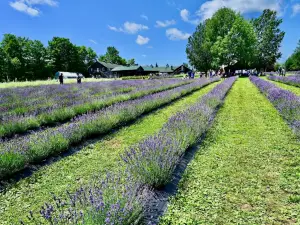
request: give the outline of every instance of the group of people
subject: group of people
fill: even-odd
[[[194,79],[195,77],[195,72],[193,71],[189,71],[187,75],[184,77],[182,78],[185,79]]]
[[[285,76],[286,74],[286,72],[284,68],[280,67],[279,68],[278,72],[279,76]]]
[[[60,84],[63,85],[64,83],[64,78],[63,73],[60,73],[58,77]],[[77,75],[77,83],[80,84],[81,84],[81,79],[82,79],[80,75],[78,73]]]

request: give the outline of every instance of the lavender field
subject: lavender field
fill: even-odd
[[[0,89],[0,218],[1,224],[129,224],[196,224],[198,220],[214,224],[216,220],[212,215],[218,211],[220,206],[224,209],[219,218],[221,224],[227,224],[229,216],[232,224],[249,220],[251,224],[272,223],[273,218],[298,222],[300,197],[298,173],[300,166],[298,162],[300,151],[300,97],[266,80],[253,76],[249,78],[230,77],[224,80],[220,78],[140,80],[84,83],[80,85],[75,84],[32,86]],[[243,212],[246,204],[252,215],[236,214],[229,209],[244,206],[236,210]],[[265,205],[265,201],[274,201],[280,208]],[[266,186],[274,191],[264,197]],[[222,196],[226,193],[232,197],[230,201]],[[234,187],[239,187],[243,194],[235,191]],[[262,210],[268,217],[258,216]]]

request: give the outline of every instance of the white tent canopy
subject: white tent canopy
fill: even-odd
[[[55,75],[55,78],[58,79],[58,76],[62,73],[64,78],[67,79],[75,79],[79,76],[78,75],[82,78],[84,78],[84,77],[81,73],[69,72],[58,71]]]

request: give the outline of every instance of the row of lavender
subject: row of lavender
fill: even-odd
[[[276,76],[268,76],[269,81],[270,80],[279,82],[294,86],[299,87],[300,87],[300,76],[290,76],[286,77]]]
[[[161,187],[170,181],[171,177],[176,165],[188,147],[196,143],[199,138],[208,128],[210,123],[214,116],[217,109],[222,103],[225,96],[237,78],[233,77],[216,86],[212,91],[205,96],[197,103],[186,110],[178,113],[171,117],[158,134],[148,138],[137,145],[132,147],[121,156],[127,166],[126,172],[115,176],[108,175],[104,180],[100,178],[89,185],[81,188],[72,194],[67,191],[67,198],[60,198],[53,196],[54,203],[45,203],[39,213],[35,213],[31,212],[26,221],[21,224],[36,222],[43,224],[102,224],[107,225],[111,224],[120,225],[140,224],[143,218],[143,213],[144,207],[151,196],[151,188]]]
[[[48,96],[41,93],[36,95],[41,95],[39,101],[45,102],[46,106],[41,103],[44,108],[39,107],[31,102],[32,112],[24,115],[9,115],[11,116],[4,115],[0,119],[1,123],[0,128],[0,138],[11,136],[15,134],[26,132],[28,130],[55,123],[68,121],[76,116],[89,112],[98,110],[116,103],[141,97],[150,94],[166,90],[190,83],[193,81],[185,81],[177,79],[171,79],[173,80],[159,81],[140,81],[128,82],[128,84],[123,87],[123,80],[118,83],[116,82],[114,87],[111,90],[106,88],[103,90],[108,91],[109,94],[104,94],[100,88],[99,93],[87,99],[83,93],[90,89],[84,88],[82,92],[76,93],[76,90],[68,90],[67,93],[72,92],[71,96],[65,96],[66,92],[62,91],[62,96],[58,93],[54,103],[52,100],[48,101]],[[68,103],[64,104],[62,99],[68,99]]]
[[[107,133],[112,129],[120,126],[135,119],[139,116],[150,111],[179,98],[200,88],[212,82],[219,80],[219,78],[215,78],[210,80],[205,79],[201,79],[186,85],[175,88],[170,90],[148,95],[138,99],[122,102],[108,107],[95,113],[90,113],[77,117],[71,122],[55,128],[51,128],[22,137],[13,139],[0,144],[0,178],[11,174],[22,169],[29,163],[39,162],[53,154],[57,154],[66,150],[72,145],[79,143],[83,140],[94,136]]]
[[[282,116],[289,124],[297,135],[300,136],[300,97],[296,95],[289,91],[280,88],[274,84],[256,77],[253,76],[249,78],[270,101],[272,103]]]

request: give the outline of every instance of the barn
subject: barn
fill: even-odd
[[[113,75],[112,70],[117,67],[120,67],[120,65],[109,63],[97,61],[91,65],[88,69],[88,73],[92,76],[95,77],[112,77]]]
[[[130,76],[137,75],[143,75],[144,70],[143,67],[139,66],[119,66],[112,69],[113,74],[118,77]]]
[[[192,70],[184,65],[179,66],[175,67],[174,71],[173,69],[173,74],[182,74],[182,73],[186,74],[191,71],[192,71]]]

